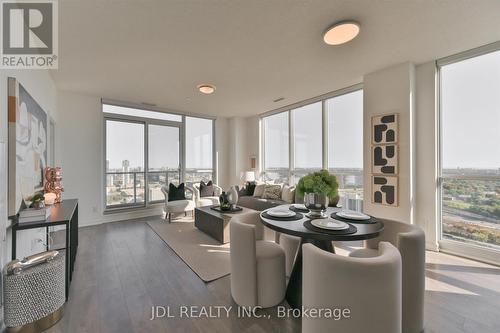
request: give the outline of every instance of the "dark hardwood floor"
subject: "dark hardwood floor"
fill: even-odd
[[[65,309],[65,315],[59,323],[47,331],[51,333],[63,332],[73,333],[86,332],[90,333],[199,332],[300,332],[300,319],[278,317],[275,309],[258,312],[263,318],[237,318],[236,305],[230,297],[230,276],[205,284],[149,227],[143,219],[104,224],[80,229],[80,240],[74,275],[70,290],[70,297]],[[500,333],[500,268],[442,254],[428,252],[426,304],[426,332],[441,333],[461,332]],[[179,317],[150,320],[152,306],[170,306],[171,314],[178,314],[180,305],[195,306],[234,306],[229,317],[188,319]]]

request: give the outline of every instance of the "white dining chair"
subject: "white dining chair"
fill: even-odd
[[[378,250],[378,255],[370,258],[355,258],[338,255],[322,250],[311,244],[303,244],[303,286],[302,299],[304,309],[349,309],[349,314],[337,320],[324,316],[320,318],[302,317],[302,333],[328,333],[332,332],[349,333],[369,332],[374,333],[401,333],[401,258],[398,250],[388,242],[380,242]]]
[[[384,229],[382,233],[379,237],[365,241],[365,248],[356,250],[350,253],[349,256],[359,258],[369,258],[377,255],[378,244],[383,241],[389,242],[399,250],[402,260],[402,327],[404,333],[421,333],[424,329],[424,306],[425,284],[425,234],[421,228],[417,226],[401,222],[385,219],[377,219],[384,223]]]
[[[231,294],[235,302],[241,306],[260,306],[265,308],[274,306],[282,302],[285,296],[286,283],[285,270],[285,254],[282,248],[274,242],[263,240],[264,234],[264,226],[261,222],[259,212],[256,211],[234,216],[230,221],[230,236]]]

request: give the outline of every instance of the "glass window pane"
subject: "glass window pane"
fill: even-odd
[[[265,180],[273,180],[278,183],[284,183],[288,182],[289,172],[289,112],[283,112],[278,114],[273,115],[263,118],[264,140],[265,149],[264,150],[264,160]]]
[[[170,121],[181,122],[183,117],[180,115],[167,113],[156,111],[152,111],[141,109],[125,107],[107,104],[103,104],[102,109],[103,107],[103,112],[108,113],[121,115],[138,117],[154,119]]]
[[[294,128],[293,133],[295,160],[295,169],[320,169],[322,166],[322,103],[318,102],[313,104],[308,105],[292,110]]]
[[[361,211],[363,198],[363,91],[359,90],[354,92],[335,97],[326,101],[326,105],[328,112],[328,167],[330,171],[336,175],[339,183],[339,192],[341,199],[341,204],[348,209]]]
[[[498,51],[447,65],[441,68],[441,82],[442,152],[442,174],[447,177],[442,180],[442,237],[468,243],[500,249],[500,93],[500,51]]]
[[[109,206],[142,204],[144,200],[144,124],[120,121],[106,120],[106,205]]]
[[[200,118],[186,117],[186,169],[208,169],[212,170],[213,166],[213,120]]]
[[[138,171],[144,171],[144,124],[120,121],[108,120],[106,122],[106,167],[107,171],[117,171],[121,172]]]
[[[174,170],[178,170],[180,165],[179,160],[179,128],[177,127],[157,125],[148,125],[148,155],[149,163],[148,165],[149,171]]]
[[[163,192],[161,190],[161,186],[166,186],[170,183],[177,185],[179,184],[179,171],[161,171],[159,172],[148,172],[148,196],[149,202],[155,202],[164,201],[165,199]]]

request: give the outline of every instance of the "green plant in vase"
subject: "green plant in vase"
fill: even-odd
[[[305,206],[311,210],[311,216],[316,217],[325,217],[324,214],[328,205],[335,206],[338,202],[339,198],[338,193],[338,184],[336,176],[328,172],[328,170],[320,170],[320,171],[309,174],[300,179],[297,185],[297,189],[299,196],[303,197]]]
[[[43,192],[36,192],[31,196],[26,199],[30,202],[31,202],[30,207],[33,208],[42,208],[45,206],[44,201],[44,196]]]

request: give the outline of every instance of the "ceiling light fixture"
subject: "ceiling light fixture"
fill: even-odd
[[[326,44],[333,45],[338,45],[346,43],[354,39],[359,34],[360,30],[360,25],[358,22],[350,20],[351,21],[344,21],[338,22],[327,28],[323,35],[323,39]]]
[[[211,94],[215,92],[216,88],[214,85],[208,84],[201,84],[197,86],[197,87],[200,92],[204,94]]]

